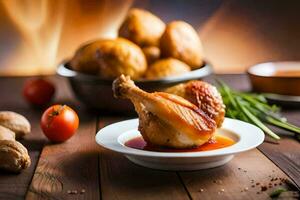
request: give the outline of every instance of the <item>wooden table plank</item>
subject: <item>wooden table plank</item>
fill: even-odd
[[[173,200],[178,199],[182,200],[189,199],[189,197],[184,188],[176,172],[170,172],[150,169],[139,166],[132,163],[124,157],[124,156],[105,149],[101,147],[100,158],[100,169],[102,198],[102,200],[111,199],[144,199],[169,199]],[[100,118],[99,128],[121,119],[121,118]]]
[[[14,199],[24,199],[25,196],[39,158],[40,153],[43,147],[46,142],[46,139],[43,135],[40,129],[39,125],[41,110],[35,110],[30,107],[24,100],[22,96],[22,86],[26,78],[0,78],[0,89],[1,93],[0,104],[0,110],[8,110],[16,112],[21,114],[25,116],[31,122],[32,131],[23,140],[19,141],[28,149],[31,160],[31,164],[30,168],[23,171],[19,174],[15,174],[4,172],[0,172],[0,199],[7,199],[5,200]]]
[[[23,112],[18,109],[18,113],[25,114],[29,121],[33,124],[31,133],[24,139],[20,141],[24,146],[28,149],[31,160],[31,165],[29,169],[23,170],[20,174],[16,174],[4,172],[0,172],[0,199],[24,199],[26,193],[31,180],[39,158],[39,156],[44,144],[46,143],[46,140],[41,132],[39,128],[39,118],[34,115],[30,114],[29,115],[30,111]]]
[[[78,113],[80,120],[79,130],[77,132],[72,138],[65,142],[60,144],[54,144],[48,143],[44,148],[42,152],[35,172],[27,194],[26,199],[42,199],[46,198],[57,199],[100,199],[100,191],[98,159],[98,147],[95,142],[95,138],[97,119],[95,115],[91,114],[83,107],[78,106],[78,103],[74,101],[65,81],[56,77],[56,84],[58,84],[59,92],[56,99],[58,102],[69,105]],[[68,194],[73,191],[77,191],[77,194]]]
[[[279,144],[268,143],[266,142],[259,146],[259,150],[269,158],[291,178],[292,178],[300,189],[300,147],[299,142],[295,140],[296,139],[287,135],[291,135],[291,132],[285,131],[281,129],[277,128],[271,127],[274,131],[274,132],[279,134],[282,138],[279,142]],[[232,87],[238,90],[247,91],[251,90],[250,84],[246,75],[237,74],[235,75],[223,75],[211,76],[205,79],[206,81],[213,82],[215,78],[221,78],[228,84]],[[300,127],[300,109],[290,109],[284,108],[281,114],[288,119],[288,121]]]
[[[291,178],[292,178],[295,183],[298,187],[300,190],[300,147],[299,142],[294,139],[293,139],[287,137],[280,139],[280,145],[273,144],[269,143],[263,143],[259,148],[259,150],[263,153],[279,167]]]
[[[282,136],[282,138],[279,142],[279,145],[276,145],[268,143],[263,143],[259,148],[263,153],[277,165],[285,172],[286,172],[288,176],[294,180],[300,190],[300,146],[298,141],[294,138],[290,136]],[[288,121],[300,127],[300,117],[299,110],[290,110],[285,112],[284,110],[283,115],[287,117]],[[277,129],[276,128],[276,133],[281,133],[281,135],[285,135],[290,134],[289,132]]]
[[[266,191],[261,192],[261,186],[264,185],[268,186],[269,182],[278,184],[280,182],[270,182],[271,178],[288,178],[284,173],[267,158],[256,149],[242,153],[236,156],[227,164],[223,166],[211,169],[192,172],[181,172],[179,173],[185,184],[193,199],[239,199],[243,200],[252,199],[268,199],[269,194],[272,190],[272,187]],[[204,191],[200,192],[202,188]],[[256,185],[257,182],[260,185]],[[255,185],[255,187],[251,186]]]
[[[91,116],[86,116],[86,114],[80,114],[80,127],[76,134],[69,141],[59,144],[49,144],[45,146],[41,154],[40,159],[28,192],[26,199],[42,199],[46,198],[57,199],[99,199],[99,195],[98,160],[98,148],[95,143],[94,139],[96,130],[96,118]],[[79,194],[69,194],[68,191],[72,191],[76,190]],[[85,190],[84,194],[80,194],[81,190]]]
[[[257,178],[257,181],[265,181],[269,175],[273,176],[286,177],[283,173],[263,155],[256,150],[245,153],[239,155],[227,165],[214,169],[192,172],[175,173],[144,168],[133,164],[121,155],[108,151],[96,146],[94,139],[96,128],[96,118],[85,110],[79,107],[69,89],[65,79],[55,77],[51,77],[58,87],[57,101],[68,104],[79,110],[81,122],[80,130],[72,139],[65,143],[56,145],[48,144],[39,127],[39,121],[42,111],[31,108],[22,98],[21,91],[23,83],[26,78],[0,78],[0,110],[10,110],[18,112],[26,116],[30,121],[33,127],[32,131],[22,142],[28,149],[33,163],[30,168],[17,175],[0,172],[0,199],[23,199],[32,177],[42,148],[46,144],[41,155],[30,189],[27,195],[27,199],[49,197],[59,199],[99,199],[101,190],[103,199],[189,199],[189,195],[193,198],[197,199],[205,197],[205,193],[197,191],[206,185],[208,190],[212,194],[222,188],[208,181],[220,177],[226,187],[222,199],[229,197],[236,199],[246,199],[252,197],[259,199],[267,197],[266,193],[255,196],[255,190],[251,188],[240,196],[240,191],[233,189],[226,190],[228,185],[240,185],[248,184],[251,177]],[[292,178],[299,178],[298,172],[299,168],[299,143],[286,137],[278,145],[264,144],[259,148],[266,155],[280,168]],[[242,90],[249,90],[249,85],[245,75],[221,75],[220,77],[233,87]],[[116,120],[124,119],[124,117],[113,117],[101,116],[100,123],[97,129]],[[284,112],[291,121],[299,124],[299,110]],[[79,190],[86,189],[85,195],[68,195],[67,190]],[[256,169],[246,168],[255,163]],[[205,80],[212,81],[215,76],[211,76]],[[266,167],[271,168],[270,174],[267,173]],[[247,173],[237,169],[238,168],[246,169]],[[287,158],[293,162],[287,163]],[[99,166],[101,173],[99,177]],[[220,197],[215,194],[216,198]]]

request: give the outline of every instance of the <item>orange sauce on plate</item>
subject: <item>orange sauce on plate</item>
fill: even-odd
[[[163,147],[154,146],[150,144],[147,144],[142,137],[143,136],[136,137],[130,140],[125,143],[125,146],[136,149],[143,150],[161,152],[196,152],[212,150],[218,149],[226,147],[233,145],[235,141],[228,137],[220,135],[216,135],[210,140],[206,143],[198,147],[187,149],[175,149]]]

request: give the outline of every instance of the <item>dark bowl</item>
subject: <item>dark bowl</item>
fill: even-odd
[[[129,100],[119,99],[113,98],[112,85],[113,80],[109,80],[103,79],[97,76],[84,74],[76,71],[72,70],[68,62],[64,62],[57,68],[57,73],[61,76],[68,78],[74,93],[78,99],[90,108],[99,110],[103,110],[111,112],[129,112],[135,110],[132,104]],[[156,91],[161,91],[169,87],[174,85],[192,80],[200,79],[209,75],[212,73],[212,67],[207,63],[200,68],[178,76],[173,76],[155,80],[136,80],[135,84],[142,89],[149,92]]]

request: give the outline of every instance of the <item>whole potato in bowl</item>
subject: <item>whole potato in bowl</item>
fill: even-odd
[[[147,64],[146,59],[140,47],[139,47],[133,43],[126,39],[118,38],[114,40],[106,40],[99,49],[96,50],[96,58],[100,68],[99,72],[99,76],[104,78],[111,79],[119,76],[122,74],[128,75],[134,79],[138,79],[143,75],[147,68]]]
[[[88,107],[92,109],[98,109],[118,113],[123,113],[127,114],[133,112],[134,109],[131,103],[125,100],[115,99],[113,96],[112,85],[113,79],[109,80],[104,79],[98,76],[92,75],[88,75],[81,73],[77,73],[73,70],[68,61],[61,63],[57,69],[57,73],[61,76],[67,78],[70,83],[72,89],[77,98],[81,101]],[[146,80],[148,79],[141,79],[135,81],[138,86],[149,92],[162,91],[172,86],[188,81],[205,77],[209,75],[213,72],[210,63],[205,63],[200,69],[194,70],[183,74],[178,76],[172,76],[156,79]]]
[[[143,75],[147,68],[147,64],[146,59],[140,47],[128,40],[123,38],[119,38],[115,39],[105,39],[96,41],[86,45],[79,49],[72,60],[71,65],[74,70],[79,71],[84,73],[95,74],[105,79],[112,79],[122,74],[129,75],[134,79],[138,79]]]
[[[154,46],[150,46],[142,48],[142,50],[146,58],[148,64],[150,64],[154,62],[160,58],[160,49],[158,47]]]
[[[80,72],[88,74],[98,74],[99,70],[99,65],[96,59],[95,53],[98,48],[100,48],[103,42],[103,40],[99,40],[99,41],[92,42],[82,46],[78,49],[72,59],[71,58],[70,64],[74,70]]]
[[[157,61],[152,64],[146,72],[145,77],[147,79],[157,79],[166,77],[171,76],[179,75],[190,71],[190,67],[184,63],[174,58],[165,58],[167,59],[162,59]]]
[[[159,42],[160,38],[164,31],[165,27],[165,23],[162,21],[156,16],[149,12],[145,10],[139,9],[134,8],[129,11],[127,16],[126,18],[120,27],[119,32],[119,36],[126,38],[132,41],[142,47],[147,46],[159,46]]]
[[[199,68],[203,64],[202,51],[202,47],[201,42],[198,35],[192,26],[185,22],[181,21],[173,21],[167,25],[165,30],[160,40],[160,47],[162,56],[167,57],[173,57],[178,59],[184,62],[189,65],[192,69]]]

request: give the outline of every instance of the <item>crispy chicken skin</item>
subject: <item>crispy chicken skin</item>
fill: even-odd
[[[128,76],[122,75],[113,82],[113,91],[116,98],[126,98],[132,101],[139,116],[139,129],[145,141],[154,145],[163,146],[174,148],[190,148],[204,144],[212,137],[216,128],[216,123],[211,119],[199,108],[185,99],[175,95],[161,92],[148,93],[138,88]]]
[[[167,89],[167,90],[164,91],[166,92],[180,96],[186,99],[195,105],[202,110],[212,119],[216,122],[217,126],[217,127],[221,127],[222,124],[224,120],[225,112],[225,106],[223,103],[223,101],[221,96],[217,89],[212,85],[206,82],[202,81],[190,81],[190,82],[177,85]]]

